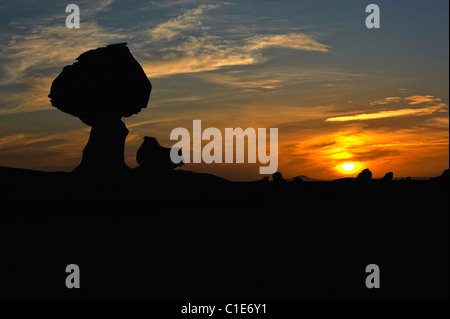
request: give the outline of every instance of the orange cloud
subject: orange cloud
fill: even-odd
[[[304,34],[290,33],[291,34],[279,35],[274,35],[256,36],[249,41],[250,43],[246,49],[255,50],[271,47],[278,47],[295,49],[309,51],[318,51],[325,52],[329,51],[329,46],[322,44],[318,42],[312,37],[308,35]]]
[[[86,143],[89,136],[89,128],[86,127],[65,132],[47,135],[37,134],[14,134],[0,138],[0,148],[1,158],[0,165],[4,166],[42,170],[62,170],[69,171],[75,168],[80,162],[83,148]]]
[[[413,95],[415,96],[405,97],[406,100],[412,101],[408,103],[411,105],[413,105],[418,104],[426,102],[439,102],[443,100],[441,98],[437,98],[431,95]]]
[[[275,89],[279,86],[270,85],[262,87],[264,89],[269,89],[267,90],[274,89]]]
[[[354,121],[357,120],[367,120],[384,118],[404,116],[413,115],[417,116],[421,116],[431,114],[442,109],[444,107],[448,105],[444,104],[439,104],[433,106],[417,109],[403,109],[391,111],[384,111],[373,113],[368,113],[349,116],[345,116],[329,118],[325,121],[330,122]]]
[[[373,105],[382,105],[390,103],[395,103],[400,102],[402,98],[400,97],[386,97],[385,99],[371,102],[368,104]]]
[[[224,66],[228,66],[249,65],[255,63],[255,58],[251,56],[245,55],[238,53],[233,53],[230,51],[215,51],[216,53],[187,56],[168,57],[161,60],[155,60],[147,62],[143,61],[142,65],[148,77],[153,78],[164,77],[177,74],[202,72],[216,70]]]

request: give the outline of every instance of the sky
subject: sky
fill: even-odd
[[[356,176],[362,169],[369,168],[377,178],[392,170],[395,177],[428,177],[440,175],[449,165],[449,2],[445,0],[424,1],[408,0],[352,0],[334,1],[316,0],[294,1],[243,0],[235,1],[160,0],[156,1],[130,0],[72,1],[80,7],[80,29],[68,29],[65,24],[67,3],[59,1],[8,1],[0,0],[0,166],[18,167],[48,171],[70,171],[80,163],[82,151],[88,140],[90,128],[79,120],[52,107],[48,95],[53,79],[85,51],[115,43],[125,42],[150,79],[153,88],[148,107],[138,114],[124,120],[129,130],[124,157],[128,166],[137,167],[135,155],[145,135],[156,137],[162,146],[171,147],[170,132],[180,126],[192,131],[193,120],[201,120],[203,129],[214,126],[224,132],[225,128],[278,128],[279,170],[286,179],[301,175],[325,180]],[[202,164],[184,164],[183,169],[214,174],[232,180],[258,180],[260,164]],[[381,28],[372,30],[366,27],[366,6],[372,3],[379,5]],[[355,168],[348,173],[341,166],[352,162]]]

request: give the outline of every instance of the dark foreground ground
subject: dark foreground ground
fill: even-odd
[[[165,176],[139,172],[126,176],[101,179],[77,178],[67,173],[50,173],[0,168],[0,298],[130,297],[135,298],[369,298],[449,298],[449,204],[448,181],[394,181],[387,184],[377,180],[363,185],[352,180],[330,182],[276,183],[229,183],[213,176],[177,171]],[[81,270],[81,289],[70,290],[65,287],[66,265],[75,263]],[[366,267],[375,263],[381,268],[381,289],[370,290],[365,287]]]

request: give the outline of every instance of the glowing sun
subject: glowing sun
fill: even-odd
[[[341,167],[344,171],[349,172],[353,171],[356,167],[357,166],[353,163],[345,163],[347,164],[343,164]]]

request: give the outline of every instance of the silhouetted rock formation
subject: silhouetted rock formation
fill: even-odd
[[[159,171],[164,171],[171,170],[183,165],[184,163],[183,161],[178,164],[173,163],[170,157],[171,148],[162,147],[158,142],[156,138],[152,137],[144,137],[144,141],[138,150],[137,153],[136,159],[141,168],[146,170]],[[181,157],[181,149],[178,149],[178,153]]]
[[[448,169],[441,174],[441,176],[435,177],[430,179],[430,181],[434,183],[443,184],[447,186],[448,187],[450,183],[450,170]]]
[[[295,177],[293,181],[295,183],[299,184],[305,182],[299,177]]]
[[[360,173],[358,174],[357,179],[358,182],[369,182],[372,178],[372,173],[369,169],[365,169]]]
[[[283,177],[281,172],[277,172],[272,175],[273,182],[278,183],[286,182],[286,181]]]
[[[395,175],[391,172],[387,173],[386,173],[384,177],[383,176],[382,181],[388,182],[393,180],[393,177]]]
[[[264,183],[268,183],[269,181],[269,177],[268,176],[264,176],[262,180],[261,180],[258,182]]]
[[[311,178],[307,176],[303,175],[298,175],[300,176],[297,176],[293,178],[288,180],[289,181],[293,181],[297,178],[301,179],[303,182],[318,181],[322,181],[319,179]]]
[[[450,178],[450,170],[448,169],[444,171],[440,177],[441,178],[444,180],[447,180],[447,182]]]
[[[64,67],[60,75],[53,81],[49,95],[52,105],[64,112],[80,118],[86,124],[92,127],[89,140],[83,152],[82,163],[73,171],[78,173],[87,172],[121,172],[129,170],[124,161],[124,144],[128,131],[121,119],[139,113],[141,109],[146,107],[151,93],[151,84],[142,68],[132,55],[124,42],[88,51],[80,55],[72,65]]]

